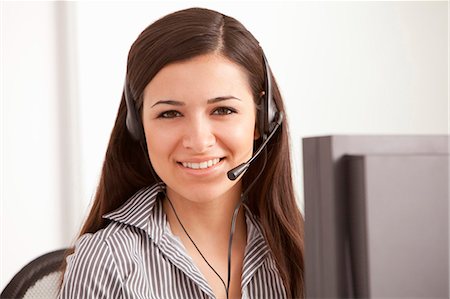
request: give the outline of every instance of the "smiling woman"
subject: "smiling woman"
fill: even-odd
[[[241,180],[230,181],[226,175],[227,171],[248,160],[252,155],[254,142],[257,136],[255,128],[256,110],[251,88],[246,74],[238,65],[219,54],[204,54],[182,62],[172,63],[161,69],[145,88],[143,106],[143,123],[150,160],[153,167],[158,175],[167,185],[167,195],[175,202],[187,200],[199,203],[213,201],[229,206],[228,210],[233,209],[237,200],[227,200],[228,197],[238,199],[242,189]],[[227,210],[223,207],[217,209],[218,212]],[[163,99],[173,99],[168,102]]]
[[[298,298],[304,296],[303,219],[296,205],[292,183],[287,123],[282,98],[259,45],[255,38],[235,19],[207,9],[194,8],[176,12],[166,16],[147,27],[133,44],[128,57],[127,78],[115,125],[111,137],[93,206],[74,247],[68,252],[62,284],[60,298]]]

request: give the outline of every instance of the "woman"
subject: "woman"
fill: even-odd
[[[60,298],[297,298],[304,297],[303,219],[296,205],[292,184],[287,121],[283,120],[284,106],[274,78],[270,74],[263,52],[255,38],[235,19],[207,9],[192,8],[167,15],[144,30],[132,46],[129,53],[125,86],[115,125],[112,132],[93,205],[74,248],[67,258]]]

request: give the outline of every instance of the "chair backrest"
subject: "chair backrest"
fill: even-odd
[[[30,262],[19,271],[12,279],[5,288],[0,295],[0,299],[13,298],[22,298],[26,299],[45,298],[56,298],[58,294],[60,281],[62,273],[60,272],[61,265],[64,259],[66,249],[61,249],[43,255]]]

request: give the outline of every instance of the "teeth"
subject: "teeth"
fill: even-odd
[[[196,169],[204,169],[208,168],[217,164],[220,160],[219,158],[218,158],[210,160],[199,163],[183,162],[182,161],[182,165],[187,168]]]

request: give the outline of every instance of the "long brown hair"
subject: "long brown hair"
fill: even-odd
[[[241,66],[247,73],[256,104],[259,105],[260,95],[264,88],[263,54],[258,42],[248,30],[238,21],[215,11],[199,8],[191,8],[170,14],[154,22],[141,33],[130,49],[127,66],[127,82],[139,112],[141,112],[144,88],[163,67],[170,63],[188,59],[202,54],[215,53],[222,55]],[[275,259],[289,298],[304,298],[303,219],[296,204],[291,174],[290,149],[286,116],[283,123],[267,146],[267,163],[264,170],[248,194],[247,204],[251,210],[260,220],[264,233]],[[119,208],[130,196],[143,187],[156,183],[144,152],[137,141],[133,140],[126,127],[126,116],[127,112],[124,94],[121,101],[115,124],[112,131],[103,166],[100,180],[90,212],[80,232],[80,236],[86,233],[93,233],[107,226],[109,222],[102,215]],[[243,190],[245,190],[260,171],[264,162],[262,154],[243,176]],[[275,80],[271,75],[274,100],[279,110],[284,112],[285,108]],[[74,249],[70,249],[67,254],[72,253]]]

